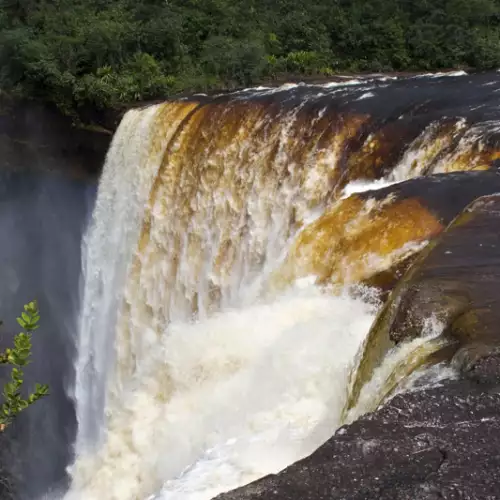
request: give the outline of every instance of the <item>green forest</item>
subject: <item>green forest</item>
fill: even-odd
[[[240,87],[290,77],[307,76],[328,77],[340,72],[371,72],[468,68],[487,69],[500,67],[500,0],[59,0],[0,0],[0,89],[5,94],[50,101],[69,114],[85,104],[104,109],[135,101],[169,96],[181,92]]]

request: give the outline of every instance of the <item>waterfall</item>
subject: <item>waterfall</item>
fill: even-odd
[[[349,289],[316,284],[317,268],[299,277],[288,267],[303,258],[296,245],[321,237],[313,223],[350,195],[435,171],[464,170],[463,155],[474,156],[473,169],[484,169],[496,153],[486,146],[476,147],[482,136],[473,135],[480,125],[431,121],[417,130],[399,131],[403,140],[392,144],[375,126],[386,127],[389,117],[374,124],[364,107],[372,98],[359,98],[387,84],[358,82],[346,87],[311,86],[256,90],[173,101],[128,112],[117,131],[105,163],[92,222],[84,242],[84,276],[75,391],[79,429],[69,499],[206,499],[280,469],[313,451],[341,425],[350,377],[379,305],[365,293],[350,294]],[[371,402],[363,399],[364,411],[383,400],[387,379],[396,388],[405,359],[412,353],[415,367],[432,351],[417,343],[390,355]],[[426,243],[423,233],[384,256],[369,254],[377,270],[420,250]],[[355,200],[349,205],[360,216],[344,223],[359,233],[370,224],[371,212],[387,205],[388,200]],[[359,107],[353,113],[342,104],[347,97]],[[341,261],[335,276],[350,274]],[[400,120],[400,109],[395,107],[393,121]],[[381,154],[387,154],[387,165],[382,167]],[[343,257],[350,251],[340,244]]]
[[[129,264],[133,254],[135,242],[140,231],[144,206],[160,160],[171,136],[175,133],[176,127],[193,106],[179,105],[169,106],[161,105],[151,107],[143,111],[130,111],[123,120],[110,148],[100,185],[92,223],[83,244],[83,276],[84,280],[83,305],[80,317],[79,338],[75,398],[77,402],[78,435],[77,454],[98,440],[101,422],[99,417],[103,415],[105,386],[101,382],[107,379],[108,369],[113,366],[114,352],[114,327]]]

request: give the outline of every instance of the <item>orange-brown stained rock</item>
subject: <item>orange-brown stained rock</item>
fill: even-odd
[[[452,143],[454,135],[456,121],[445,121],[433,124],[429,126],[415,138],[415,131],[413,127],[403,126],[396,121],[378,127],[365,138],[362,145],[350,144],[350,150],[346,152],[346,161],[345,172],[336,190],[343,188],[349,181],[360,178],[369,179],[376,179],[390,174],[392,169],[397,167],[404,151],[408,148],[413,154],[414,158],[410,170],[425,170],[426,166],[430,165],[441,151]]]
[[[335,190],[336,194],[340,193],[343,187],[349,182],[357,178],[370,179],[376,179],[389,175],[399,180],[407,178],[431,173],[435,164],[450,151],[454,152],[454,147],[467,128],[463,120],[455,119],[443,119],[429,124],[422,130],[407,125],[402,125],[398,121],[380,125],[375,123],[366,125],[373,128],[372,132],[360,142],[356,139],[350,143],[344,154],[343,174]],[[445,172],[453,171],[454,167],[450,166]],[[454,170],[468,170],[468,168],[458,168]],[[465,148],[463,152],[468,152],[469,148]],[[474,166],[471,162],[470,169]],[[475,144],[471,144],[472,150]]]
[[[365,280],[382,270],[390,268],[395,261],[399,262],[418,249],[422,242],[440,233],[443,228],[437,217],[430,212],[418,199],[405,199],[399,200],[389,195],[384,199],[376,201],[354,195],[336,203],[333,208],[303,230],[292,248],[280,273],[280,279],[289,282],[299,278],[311,275],[317,276],[319,283],[351,284]]]
[[[468,124],[463,120],[456,123],[455,131],[450,131],[446,136],[448,139],[448,143],[440,141],[447,146],[442,149],[431,164],[422,173],[432,174],[465,171],[478,171],[489,170],[496,159],[500,158],[500,151],[497,139],[492,139],[487,129],[484,129],[481,125],[477,126]]]
[[[464,172],[423,177],[392,185],[377,191],[359,193],[338,201],[324,214],[299,233],[282,267],[274,277],[275,287],[285,286],[295,279],[312,275],[321,283],[350,284],[362,282],[375,285],[379,282],[386,294],[395,283],[395,278],[402,275],[412,262],[412,257],[422,249],[426,242],[438,235],[451,220],[469,203],[477,197],[500,190],[500,175],[491,172]]]
[[[482,171],[491,169],[492,162],[500,158],[500,152],[494,148],[488,147],[481,147],[481,145],[477,143],[462,151],[456,152],[445,157],[434,165],[431,173],[442,173],[462,171]]]

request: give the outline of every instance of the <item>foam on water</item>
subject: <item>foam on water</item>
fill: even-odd
[[[348,413],[344,419],[344,423],[351,423],[364,414],[368,412],[376,410],[379,405],[387,400],[390,395],[396,393],[398,389],[412,373],[419,370],[429,356],[446,345],[447,340],[441,335],[445,326],[434,317],[429,317],[423,326],[422,336],[402,342],[396,346],[386,354],[382,363],[374,371],[370,380],[366,382],[361,391],[356,404]],[[452,375],[444,366],[440,366],[432,375],[431,380],[441,380]],[[415,375],[414,382],[419,377]],[[405,386],[410,387],[411,383]]]
[[[311,284],[296,288],[275,300],[243,308],[223,311],[206,320],[171,324],[150,360],[148,368],[123,397],[120,406],[108,408],[111,424],[105,445],[98,454],[79,462],[74,473],[73,492],[68,498],[102,499],[104,494],[110,500],[143,498],[156,493],[156,499],[196,500],[209,499],[219,493],[249,482],[267,473],[276,472],[311,452],[331,436],[339,421],[346,398],[346,389],[352,361],[373,320],[374,307],[347,296],[335,297],[322,293]]]
[[[375,94],[372,92],[365,92],[367,93],[363,93],[359,98],[357,98],[358,101],[373,97],[375,97]]]
[[[440,72],[434,73],[426,73],[417,75],[412,78],[432,78],[453,77],[459,77],[466,76],[469,74],[468,73],[462,70],[457,70],[459,71]]]
[[[399,182],[395,180],[391,181],[384,178],[376,180],[364,180],[364,179],[353,181],[347,184],[343,190],[341,198],[347,198],[352,195],[358,193],[375,190],[379,190]]]

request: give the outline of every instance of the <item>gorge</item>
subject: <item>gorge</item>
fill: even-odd
[[[419,498],[496,498],[494,436],[498,426],[498,315],[500,183],[500,72],[471,74],[459,73],[403,77],[372,75],[317,84],[293,84],[179,98],[128,110],[116,130],[96,189],[93,182],[62,172],[5,173],[5,229],[14,236],[5,243],[3,316],[28,294],[39,293],[48,320],[41,334],[33,377],[48,379],[53,394],[15,426],[11,455],[19,457],[10,472],[19,479],[21,498],[200,500],[222,499]],[[445,465],[457,463],[472,474],[460,484]],[[36,258],[19,252],[18,237],[39,247]]]

